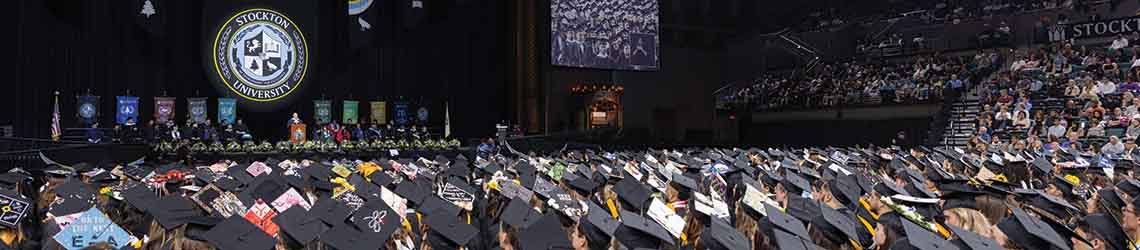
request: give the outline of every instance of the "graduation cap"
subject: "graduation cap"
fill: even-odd
[[[414,204],[422,204],[425,198],[431,196],[431,192],[430,187],[426,187],[423,185],[417,184],[418,181],[404,181],[397,185],[395,190],[392,191],[398,194]]]
[[[353,212],[352,208],[333,199],[318,199],[317,203],[309,210],[309,216],[320,220],[330,225],[339,225],[344,223],[345,219]]]
[[[873,189],[881,195],[884,196],[891,196],[900,194],[909,196],[910,194],[905,190],[897,186],[893,182],[885,181],[874,185]]]
[[[901,220],[902,225],[907,237],[895,242],[891,249],[899,249],[899,244],[909,245],[911,248],[921,250],[955,250],[959,249],[957,246],[921,226],[920,226],[909,220]]]
[[[431,196],[424,199],[423,203],[417,210],[425,215],[429,215],[437,217],[456,217],[463,209],[441,198],[435,196]]]
[[[1129,248],[1127,241],[1128,237],[1119,222],[1114,218],[1106,214],[1099,213],[1097,214],[1092,214],[1084,217],[1083,220],[1089,227],[1090,231],[1088,238],[1098,238],[1107,243],[1109,247],[1106,249],[1113,250],[1128,250]]]
[[[767,204],[765,204],[766,219],[769,224],[777,229],[785,231],[804,239],[810,239],[810,235],[807,231],[802,222],[794,217],[781,211],[777,207]]]
[[[621,211],[622,227],[619,227],[616,238],[623,244],[629,247],[635,247],[640,246],[650,248],[657,248],[662,245],[673,245],[673,239],[669,232],[660,225],[635,213],[627,211]]]
[[[998,228],[1008,237],[1010,241],[1026,249],[1048,249],[1052,247],[1068,250],[1069,245],[1063,238],[1046,223],[1031,216],[1019,208],[1015,207],[1010,208],[1013,215],[1006,218],[997,224]]]
[[[952,241],[959,249],[966,250],[1003,250],[1002,246],[994,240],[980,235],[974,232],[952,225],[947,224],[946,227],[956,238]]]
[[[519,242],[521,250],[538,250],[561,249],[573,249],[572,242],[567,238],[567,234],[561,225],[560,219],[556,215],[548,214],[538,219],[533,225],[526,229],[518,232],[518,239],[526,239]]]
[[[367,238],[377,240],[379,245],[384,243],[398,228],[402,227],[401,222],[401,216],[392,209],[384,202],[378,200],[369,202],[357,210],[352,217],[352,222]]]
[[[598,205],[592,202],[587,202],[588,206],[587,215],[580,219],[580,224],[583,230],[588,236],[587,238],[596,240],[612,238],[621,223],[613,218],[611,214],[607,213],[605,209]]]
[[[1116,187],[1127,194],[1131,197],[1140,197],[1140,182],[1133,178],[1122,178],[1124,179],[1116,183],[1115,187]]]
[[[238,250],[269,249],[275,245],[276,240],[246,219],[240,216],[232,216],[216,225],[203,236],[207,241],[220,250]]]
[[[822,249],[810,241],[806,240],[799,236],[785,232],[781,230],[775,230],[772,235],[777,249],[786,250],[809,250]]]
[[[178,196],[167,196],[158,199],[151,207],[149,211],[163,228],[169,230],[177,227],[186,224],[189,219],[193,217],[200,216],[194,207],[194,203],[190,200],[184,197]]]
[[[784,186],[789,193],[794,194],[798,194],[805,191],[810,191],[812,190],[811,186],[807,180],[795,173],[788,172],[784,174],[783,180]]]
[[[305,211],[303,207],[293,206],[272,219],[289,237],[301,245],[305,245],[312,241],[324,231],[328,228],[319,217],[312,216],[309,211]]]
[[[445,239],[457,245],[465,245],[473,238],[477,236],[478,230],[477,228],[464,222],[459,220],[456,216],[451,216],[434,214],[430,216],[424,216],[425,222],[433,232],[439,233]]]
[[[643,209],[651,198],[651,194],[649,190],[632,178],[625,178],[614,185],[614,190],[621,200],[625,202],[637,211],[642,211]]]
[[[706,246],[711,250],[740,250],[751,249],[751,243],[749,239],[729,225],[727,223],[720,220],[713,220],[708,229],[711,237],[701,237],[701,240],[705,242],[704,246]]]
[[[856,229],[856,222],[845,214],[822,203],[818,203],[820,215],[813,218],[813,224],[825,232],[825,236],[833,242],[839,244],[845,244],[850,241],[859,239]]]
[[[365,250],[377,248],[376,243],[368,239],[366,235],[355,228],[351,225],[345,224],[339,224],[320,235],[320,241],[339,250]]]
[[[501,220],[509,226],[513,228],[526,228],[535,222],[541,215],[541,213],[535,211],[527,201],[519,198],[513,198],[507,205],[500,215]],[[609,234],[613,234],[611,230]],[[588,211],[592,213],[595,211]]]
[[[583,177],[579,177],[568,181],[569,186],[571,187],[580,194],[588,196],[588,195],[593,193],[599,185],[599,184],[593,181],[588,178]],[[565,175],[568,176],[575,176],[573,175]]]

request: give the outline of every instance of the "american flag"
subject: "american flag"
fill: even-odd
[[[58,99],[58,95],[56,95],[54,101],[54,108],[52,116],[51,131],[51,136],[53,141],[58,141],[62,134],[60,123],[60,115]]]

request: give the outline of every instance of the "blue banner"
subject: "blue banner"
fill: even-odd
[[[396,125],[407,125],[411,120],[409,112],[409,106],[407,102],[403,101],[398,101],[393,104],[394,116]]]
[[[87,127],[91,124],[95,123],[99,115],[99,96],[87,95],[83,96],[77,96],[77,115],[79,122],[83,127]]]
[[[138,97],[130,96],[117,96],[117,108],[116,123],[121,124],[126,124],[128,119],[133,120],[134,124],[138,122]]]
[[[207,113],[207,104],[206,102],[207,98],[188,98],[189,105],[188,106],[191,120],[195,123],[204,123],[208,116]]]
[[[236,99],[232,98],[218,98],[218,120],[220,124],[232,124],[236,118]]]

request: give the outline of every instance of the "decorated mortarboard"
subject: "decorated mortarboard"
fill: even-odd
[[[914,249],[921,250],[955,250],[959,249],[956,245],[937,235],[923,227],[916,224],[908,220],[901,220],[902,226],[907,236],[893,244],[896,246],[891,246],[891,249],[899,249],[897,245],[900,244],[904,244],[908,245]]]
[[[197,205],[201,208],[208,213],[213,213],[213,209],[211,205],[213,201],[221,196],[224,191],[211,184],[204,187],[189,197]]]
[[[11,228],[15,228],[27,215],[28,211],[32,210],[32,201],[26,197],[23,196],[10,190],[0,190],[0,226]]]
[[[424,216],[425,224],[433,231],[441,235],[447,240],[457,245],[465,245],[478,234],[478,228],[459,220],[456,216],[436,215]]]
[[[378,200],[367,203],[355,212],[352,216],[352,221],[355,226],[370,239],[375,239],[377,244],[383,244],[398,228],[402,227],[401,222],[401,216],[392,209],[384,202]]]
[[[472,210],[475,197],[475,189],[461,180],[455,177],[450,177],[440,188],[437,193],[440,197],[449,202],[468,211]]]
[[[544,215],[539,220],[526,230],[520,231],[518,237],[526,240],[520,240],[520,250],[538,250],[561,249],[573,249],[572,242],[566,237],[568,235],[561,225],[559,218],[554,215]]]
[[[495,182],[498,191],[504,196],[508,198],[519,198],[525,200],[529,200],[534,196],[534,192],[520,185],[514,181],[510,180],[501,180]]]
[[[96,193],[88,185],[77,180],[73,180],[63,184],[56,189],[56,199],[49,208],[48,212],[55,216],[63,216],[82,212],[94,206],[96,201]]]
[[[123,229],[114,223],[107,215],[95,208],[89,208],[78,218],[61,231],[53,236],[53,239],[63,247],[69,250],[76,250],[81,249],[95,243],[106,243],[117,249],[128,245],[131,239],[129,234]]]
[[[287,235],[293,240],[302,245],[306,245],[316,239],[328,227],[317,217],[313,216],[307,211],[300,207],[292,207],[272,219],[281,229]]]

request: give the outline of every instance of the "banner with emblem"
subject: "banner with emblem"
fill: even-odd
[[[85,127],[96,122],[99,115],[99,106],[98,104],[99,100],[99,96],[87,95],[82,96],[77,96],[77,115],[80,123]]]
[[[232,124],[236,118],[236,99],[232,98],[218,98],[218,120],[220,124]]]
[[[126,123],[128,119],[133,120],[137,123],[138,107],[138,97],[130,96],[117,96],[117,108],[116,123],[121,124]]]
[[[382,125],[387,123],[386,116],[386,102],[382,101],[374,101],[370,103],[370,115],[373,122],[377,124]]]
[[[407,125],[411,120],[409,112],[409,104],[405,101],[396,101],[393,107],[394,111],[395,121],[394,120],[395,125]]]
[[[429,109],[425,106],[420,106],[417,110],[416,114],[416,118],[417,122],[418,123],[422,125],[427,123],[429,119]]]
[[[356,124],[358,119],[358,101],[345,100],[343,103],[342,124]]]
[[[327,100],[314,100],[314,119],[317,124],[326,124],[332,121],[331,114],[331,101]]]
[[[155,109],[154,118],[157,123],[163,124],[169,121],[173,120],[175,113],[175,97],[155,97]]]
[[[199,98],[188,98],[188,106],[190,118],[194,123],[204,123],[207,118],[207,98],[197,97]]]

